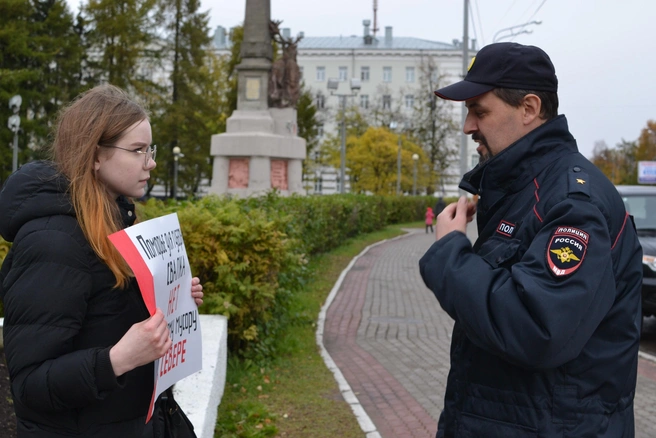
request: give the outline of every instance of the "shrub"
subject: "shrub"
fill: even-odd
[[[426,207],[435,205],[435,197],[372,196],[351,194],[319,196],[295,196],[283,197],[274,191],[264,196],[239,199],[211,196],[197,200],[180,203],[151,200],[138,206],[140,220],[145,220],[177,211],[193,275],[198,276],[204,284],[205,303],[201,308],[202,312],[226,315],[229,319],[228,340],[231,353],[244,357],[265,357],[274,354],[274,341],[279,329],[296,321],[304,322],[308,315],[292,315],[289,310],[291,301],[307,278],[306,257],[328,251],[343,244],[348,238],[378,230],[389,224],[423,220]],[[0,239],[0,263],[11,245]]]
[[[151,200],[142,207],[143,218],[156,217],[177,210],[193,275],[200,277],[204,285],[205,303],[202,310],[208,313],[222,314],[229,317],[228,338],[230,351],[243,355],[253,354],[268,355],[272,346],[271,340],[277,331],[286,322],[281,317],[291,294],[302,281],[306,264],[302,245],[284,232],[288,225],[284,216],[279,214],[271,215],[260,209],[244,210],[238,201],[210,196],[197,201],[184,203],[180,206]]]
[[[282,212],[291,216],[289,233],[302,241],[309,254],[315,254],[328,251],[340,245],[348,238],[378,230],[389,224],[417,221],[422,220],[427,207],[435,204],[435,197],[415,197],[375,196],[348,194],[316,196],[298,196],[282,197],[271,191],[267,196],[242,200],[245,209],[265,209],[267,213]]]

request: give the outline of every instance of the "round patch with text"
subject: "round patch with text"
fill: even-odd
[[[589,234],[579,229],[565,226],[558,226],[554,232],[550,240],[547,250],[546,256],[548,265],[550,270],[555,276],[560,277],[569,275],[576,271],[581,265],[584,259],[589,241]]]

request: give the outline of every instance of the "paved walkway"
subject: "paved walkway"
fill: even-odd
[[[435,237],[420,230],[414,230],[406,236],[386,242],[371,248],[352,265],[326,314],[324,330],[324,345],[383,438],[435,437],[439,414],[442,408],[449,363],[450,338],[453,321],[441,308],[433,294],[424,285],[418,270],[418,261],[433,242]],[[656,438],[656,363],[640,358],[637,395],[635,402],[636,438]]]

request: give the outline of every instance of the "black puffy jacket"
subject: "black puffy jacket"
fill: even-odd
[[[444,407],[438,426],[438,437],[518,438],[523,437],[629,438],[634,436],[633,400],[636,382],[641,312],[642,253],[632,221],[612,183],[592,164],[579,153],[563,115],[539,127],[465,176],[460,187],[481,196],[476,210],[479,236],[473,247],[464,234],[454,231],[433,244],[420,261],[421,276],[455,322],[451,348],[451,368],[448,379]]]
[[[134,324],[148,318],[148,313],[134,280],[126,290],[114,290],[115,278],[109,269],[95,254],[80,229],[67,193],[68,183],[49,162],[33,162],[25,165],[7,180],[0,194],[0,236],[13,243],[0,271],[0,296],[5,308],[4,343],[18,425],[18,436],[46,438],[63,437],[141,437],[153,389],[153,364],[140,367],[118,378],[114,374],[109,358],[109,350]],[[118,200],[126,226],[134,223],[134,206],[123,199]]]

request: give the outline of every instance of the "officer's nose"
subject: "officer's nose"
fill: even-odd
[[[477,131],[477,126],[470,113],[468,113],[465,119],[465,122],[463,128],[463,132],[468,135],[472,134]]]

